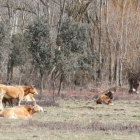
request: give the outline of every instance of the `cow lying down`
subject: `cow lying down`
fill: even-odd
[[[113,95],[114,92],[109,91],[108,93],[100,95],[96,100],[97,105],[98,104],[102,104],[103,103],[113,105],[112,103]]]
[[[31,118],[33,114],[39,112],[43,112],[43,108],[38,105],[35,103],[32,105],[26,105],[28,106],[24,105],[18,106],[6,109],[0,112],[0,117],[11,118],[15,119],[26,118]]]

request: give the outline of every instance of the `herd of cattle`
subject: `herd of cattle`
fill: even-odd
[[[0,113],[0,117],[12,118],[16,119],[21,118],[28,118],[32,117],[33,114],[39,112],[43,112],[43,108],[38,105],[35,103],[32,105],[20,105],[20,104],[22,100],[31,101],[31,100],[35,101],[34,97],[33,99],[33,94],[38,94],[37,90],[31,85],[29,86],[9,86],[2,84],[0,84],[0,110],[2,110]],[[13,106],[13,102],[12,101],[13,99],[17,99],[18,103],[18,106],[17,106],[3,110],[3,104],[5,105],[6,108],[6,103],[8,102],[10,106]]]
[[[12,118],[16,119],[21,118],[28,118],[32,117],[33,114],[39,112],[43,112],[43,108],[38,105],[35,103],[32,105],[21,105],[20,107],[20,104],[22,100],[29,101],[35,101],[35,98],[33,96],[34,94],[38,94],[37,90],[31,85],[29,86],[9,86],[2,84],[0,84],[0,117]],[[103,103],[113,105],[112,101],[113,97],[114,90],[110,90],[104,94],[102,94],[96,99],[96,103],[98,104],[102,104]],[[18,105],[18,106],[13,107],[13,105],[12,99],[17,99]],[[11,108],[6,108],[8,109],[3,110],[3,103],[5,108],[6,106],[7,101],[9,104],[9,106],[12,106]],[[137,91],[137,88],[136,90],[133,86],[132,91]]]

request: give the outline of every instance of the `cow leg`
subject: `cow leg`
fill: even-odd
[[[13,103],[12,98],[10,101],[10,104],[13,108]]]
[[[108,102],[109,105],[113,105],[111,98]]]
[[[6,108],[6,102],[4,102],[4,108]]]
[[[20,94],[18,98],[18,105],[19,107],[22,100],[23,100],[24,94]]]
[[[12,103],[12,99],[10,99],[8,100],[9,106],[12,106],[13,107]]]
[[[18,106],[20,106],[21,101],[18,101]]]
[[[102,104],[102,100],[99,98],[97,98],[96,103],[98,104]]]
[[[105,98],[101,101],[106,104],[110,104],[111,103],[111,99],[107,99]]]
[[[21,101],[19,97],[18,100],[18,106],[20,106]]]

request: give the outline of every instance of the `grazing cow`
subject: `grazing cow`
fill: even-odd
[[[3,97],[5,97],[7,99],[17,99],[18,101],[18,106],[20,106],[21,100],[22,102],[24,96],[28,95],[30,93],[34,94],[38,94],[38,93],[34,87],[32,85],[28,86],[9,86],[4,85],[0,86],[0,103],[1,107],[0,110],[3,110],[2,101]]]
[[[10,118],[15,119],[27,118],[31,118],[33,114],[39,112],[43,112],[43,108],[35,103],[32,105],[26,105],[28,106],[24,105],[18,106],[6,109],[0,112],[0,117]]]
[[[114,105],[112,103],[113,95],[113,91],[111,92],[110,90],[108,93],[100,95],[96,100],[96,103],[99,104],[105,103],[107,104]]]
[[[22,100],[27,101],[35,101],[35,97],[34,99],[33,94],[29,93],[28,95],[24,96],[24,99]]]

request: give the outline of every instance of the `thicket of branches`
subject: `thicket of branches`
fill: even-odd
[[[0,0],[0,78],[0,82],[7,84],[33,84],[42,90],[44,88],[58,88],[58,94],[61,88],[70,88],[81,87],[89,89],[96,86],[102,86],[109,85],[122,86],[126,84],[129,78],[134,76],[139,78],[140,48],[140,30],[140,14],[139,10],[140,4],[139,0],[61,0],[13,0],[7,1]]]

